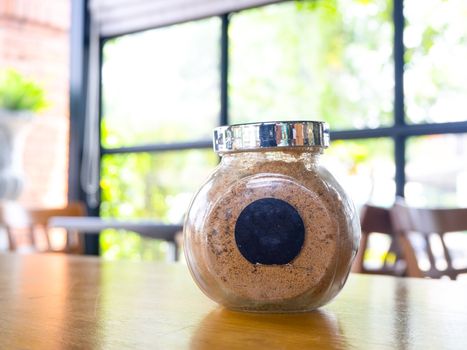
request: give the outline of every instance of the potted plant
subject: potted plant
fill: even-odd
[[[17,71],[9,69],[10,70],[0,71],[0,199],[16,199],[21,192],[23,185],[23,179],[21,163],[25,127],[32,119],[35,113],[44,108],[46,104],[43,89],[34,82],[25,78]]]

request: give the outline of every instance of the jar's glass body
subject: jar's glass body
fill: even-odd
[[[295,312],[312,310],[330,301],[342,288],[348,275],[359,244],[360,234],[359,220],[353,205],[334,177],[319,163],[320,147],[309,147],[304,149],[286,149],[266,151],[228,153],[223,156],[220,164],[194,198],[185,221],[185,255],[193,278],[204,293],[217,302],[231,309],[262,312]]]

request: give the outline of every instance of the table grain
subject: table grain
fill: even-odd
[[[390,277],[351,275],[342,293],[330,304],[315,312],[299,314],[257,314],[232,312],[213,303],[196,288],[184,264],[163,264],[139,262],[106,262],[97,258],[60,255],[27,255],[0,254],[0,349],[243,349],[467,349],[467,283],[438,280],[404,279]]]

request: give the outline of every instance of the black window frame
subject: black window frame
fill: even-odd
[[[393,124],[390,126],[371,129],[356,129],[333,131],[331,135],[331,140],[356,140],[360,139],[389,138],[394,141],[395,179],[396,187],[395,196],[404,196],[404,189],[406,182],[405,168],[406,164],[406,142],[409,137],[438,134],[446,134],[467,133],[467,121],[438,123],[409,124],[406,120],[404,100],[404,68],[405,64],[404,55],[405,49],[403,41],[405,22],[403,10],[404,6],[404,0],[393,0],[393,22],[394,34],[393,38],[394,88],[394,99]],[[86,201],[86,197],[80,188],[78,177],[83,144],[84,120],[83,102],[86,95],[87,65],[89,42],[89,14],[87,8],[87,0],[77,0],[72,2],[71,59],[70,92],[70,146],[69,169],[69,199]],[[229,38],[228,33],[230,16],[234,13],[226,13],[218,16],[221,20],[220,51],[220,111],[218,121],[219,126],[229,124],[229,93],[228,89],[229,69]],[[100,147],[101,160],[104,155],[115,154],[174,151],[194,149],[207,149],[212,147],[210,140],[152,144],[113,148]],[[87,236],[85,240],[85,252],[92,254],[99,254],[99,236]],[[88,213],[93,216],[99,216],[99,208],[92,208],[88,205]],[[100,37],[100,55],[102,58],[102,50],[104,43],[113,37]],[[101,97],[99,97],[100,105],[102,109]],[[101,140],[99,131],[99,145]]]

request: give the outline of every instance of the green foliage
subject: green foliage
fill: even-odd
[[[148,218],[167,223],[178,223],[182,221],[192,195],[196,188],[200,186],[217,163],[217,158],[211,150],[189,150],[191,151],[168,152],[153,154],[148,153],[109,155],[105,155],[102,160],[101,181],[102,200],[100,210],[101,217],[129,219]],[[145,239],[134,233],[127,232],[123,233],[112,230],[106,230],[100,237],[101,250],[104,258],[115,259],[148,260],[164,260],[167,250],[167,243],[149,239]],[[123,135],[116,129],[110,128],[104,117],[101,126],[102,130],[101,139],[114,138],[117,145],[124,137],[134,137],[134,135]],[[158,131],[152,136],[157,139]]]
[[[165,259],[168,249],[168,243],[163,241],[140,237],[137,233],[127,232],[121,232],[109,229],[102,232],[100,236],[100,244],[103,257],[107,259],[122,259],[138,261],[143,260],[148,261],[160,261]]]
[[[393,69],[391,55],[391,0],[309,0],[283,3],[246,11],[233,15],[229,29],[230,40],[231,72],[229,83],[231,103],[230,113],[233,123],[263,120],[309,118],[327,120],[333,130],[381,126],[390,124],[392,117]]]
[[[15,70],[10,69],[0,72],[0,108],[15,111],[30,111],[35,112],[39,111],[45,107],[46,103],[44,95],[44,91],[39,85],[32,81],[27,79]]]
[[[351,140],[339,140],[333,141],[330,148],[326,152],[326,154],[340,160],[340,161],[350,163],[352,168],[367,163],[372,160],[378,158],[392,159],[392,151],[393,143],[387,138],[377,138],[373,139]]]
[[[296,8],[300,11],[308,10],[309,11],[320,11],[326,16],[329,21],[334,16],[338,15],[338,0],[296,0]]]

